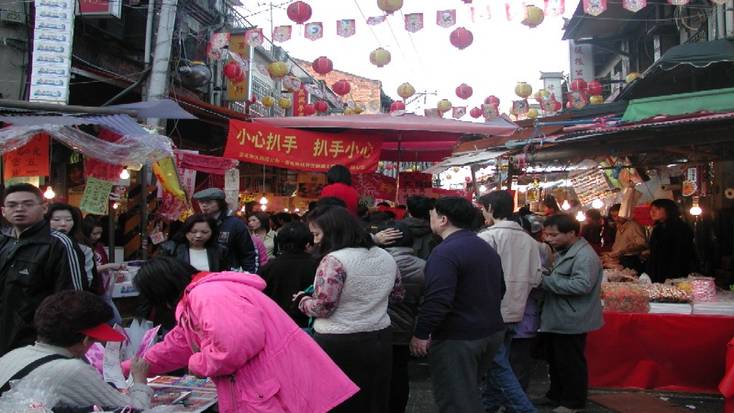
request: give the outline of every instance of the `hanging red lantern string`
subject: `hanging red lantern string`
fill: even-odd
[[[470,110],[470,115],[471,117],[476,119],[482,116],[483,114],[483,113],[482,109],[478,107],[475,107]]]
[[[332,85],[332,89],[337,95],[342,96],[349,94],[351,87],[348,81],[346,80],[339,80]]]
[[[405,110],[406,106],[405,106],[404,102],[400,101],[396,101],[392,103],[390,107],[390,112]]]
[[[310,6],[306,3],[302,1],[296,1],[288,6],[287,10],[287,14],[290,20],[291,20],[298,24],[302,24],[309,20],[312,15],[312,10]]]
[[[324,101],[317,101],[314,105],[315,110],[319,113],[324,113],[328,111],[328,104]]]
[[[237,78],[243,73],[240,66],[237,62],[233,61],[229,61],[223,68],[223,73],[225,77],[232,81]]]
[[[313,70],[317,73],[321,75],[325,75],[329,73],[333,70],[333,63],[328,57],[322,56],[313,61],[312,66]]]
[[[470,98],[473,94],[473,88],[470,86],[464,83],[463,83],[457,87],[455,92],[458,97],[465,100]]]
[[[472,32],[467,29],[463,27],[459,27],[452,32],[450,36],[450,40],[451,44],[461,50],[465,49],[473,43],[473,36]]]

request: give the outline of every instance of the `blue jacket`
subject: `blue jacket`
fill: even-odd
[[[428,259],[425,270],[424,302],[420,309],[415,332],[416,338],[425,339],[430,337],[434,339],[473,340],[486,337],[504,328],[500,307],[505,288],[500,258],[494,249],[470,230],[460,230],[450,235],[434,248]]]
[[[259,269],[259,259],[257,250],[254,245],[249,232],[244,222],[237,217],[229,215],[228,211],[221,213],[217,220],[219,235],[218,244],[225,248],[225,256],[233,271],[239,269],[256,275]]]

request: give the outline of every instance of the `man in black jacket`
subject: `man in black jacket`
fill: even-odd
[[[17,184],[7,188],[4,195],[2,213],[5,218],[12,226],[10,234],[0,235],[0,356],[16,348],[33,343],[35,339],[35,333],[32,322],[35,311],[43,299],[56,292],[63,290],[89,290],[87,278],[84,273],[82,253],[67,236],[59,232],[50,230],[49,224],[44,218],[47,206],[38,188],[29,184]]]
[[[233,270],[242,270],[254,274],[259,271],[259,260],[258,253],[244,222],[232,214],[227,205],[224,191],[217,188],[208,188],[194,194],[193,198],[198,201],[202,213],[217,221],[219,235],[218,242],[225,250],[226,257]]]

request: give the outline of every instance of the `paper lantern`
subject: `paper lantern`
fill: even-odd
[[[483,113],[482,109],[478,107],[474,107],[469,112],[471,117],[476,119],[481,117],[483,114]]]
[[[261,99],[261,103],[264,107],[269,108],[273,106],[275,102],[275,100],[273,97],[269,96],[265,96]]]
[[[496,106],[498,107],[500,104],[500,99],[493,95],[489,95],[484,101],[485,104]]]
[[[605,101],[604,100],[603,96],[599,95],[592,95],[589,99],[590,104],[595,105],[601,104]]]
[[[539,25],[544,21],[544,12],[541,8],[531,5],[527,5],[525,11],[525,17],[521,23],[531,28],[537,27]]]
[[[317,101],[314,105],[315,110],[319,113],[324,113],[328,111],[329,107],[326,101]]]
[[[603,90],[603,87],[601,83],[597,80],[593,80],[587,84],[587,90],[590,95],[601,95]]]
[[[453,31],[450,36],[450,40],[451,44],[461,50],[465,49],[473,43],[473,36],[472,32],[463,27],[459,27]]]
[[[534,95],[535,100],[539,102],[541,102],[545,100],[550,97],[550,93],[547,90],[543,89],[539,89]]]
[[[383,48],[378,48],[370,53],[370,62],[374,65],[378,67],[382,67],[390,63],[391,59],[391,55],[389,51],[388,51]]]
[[[532,93],[532,88],[528,83],[524,82],[518,82],[515,88],[515,91],[516,95],[524,99],[528,98]]]
[[[241,67],[238,63],[234,61],[230,61],[225,65],[223,69],[223,73],[225,77],[231,80],[238,78],[242,73]]]
[[[322,56],[313,61],[312,66],[313,70],[317,73],[321,75],[325,75],[333,70],[333,63],[328,57]]]
[[[445,113],[452,109],[452,104],[449,100],[445,99],[443,99],[437,103],[437,108],[440,113]]]
[[[280,108],[285,110],[291,107],[292,105],[291,99],[290,99],[283,97],[278,100],[278,104]]]
[[[348,81],[343,79],[336,82],[332,85],[332,89],[337,95],[342,96],[349,94],[351,87]]]
[[[409,98],[415,94],[415,89],[411,84],[406,82],[400,85],[397,90],[399,96],[404,99],[404,100]]]
[[[312,14],[312,10],[310,6],[306,3],[302,1],[296,1],[288,6],[287,10],[287,14],[290,20],[291,20],[298,24],[302,24],[310,19]]]
[[[346,115],[354,115],[355,113],[353,108],[349,108],[344,109],[343,114]]]
[[[571,82],[570,89],[573,91],[585,92],[586,91],[588,86],[586,82],[582,79],[577,79]]]
[[[535,119],[538,117],[539,113],[537,109],[533,108],[530,108],[526,114],[527,118],[531,119]]]
[[[465,100],[469,98],[473,95],[473,88],[470,86],[464,83],[463,83],[456,88],[456,95],[460,98]]]
[[[303,110],[303,114],[306,116],[310,116],[315,114],[316,113],[316,109],[314,104],[305,104]]]
[[[271,78],[276,80],[281,79],[287,75],[289,71],[288,65],[280,61],[275,62],[271,63],[267,66],[268,73],[270,74]]]
[[[625,78],[625,83],[629,84],[641,77],[640,73],[636,72],[630,72]]]
[[[238,75],[234,78],[230,79],[233,83],[240,83],[245,81],[245,76],[246,76],[245,72],[241,71],[240,71]]]
[[[400,101],[396,101],[392,103],[390,107],[390,112],[399,111],[405,110],[406,107],[404,102]]]
[[[380,9],[388,14],[391,14],[401,9],[403,5],[403,0],[377,0],[377,4]]]

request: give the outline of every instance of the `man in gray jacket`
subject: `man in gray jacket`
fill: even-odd
[[[554,413],[572,413],[584,408],[587,399],[588,381],[588,374],[585,356],[586,333],[601,328],[603,324],[600,294],[603,270],[598,256],[589,243],[579,236],[580,224],[572,216],[560,214],[549,217],[545,222],[545,240],[557,250],[556,264],[550,275],[544,278],[542,284],[545,294],[541,315],[540,332],[544,334],[549,365],[551,383],[546,402],[556,405]]]

